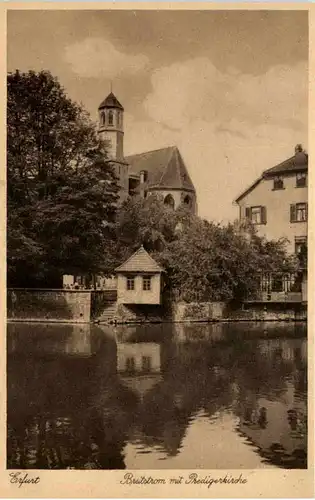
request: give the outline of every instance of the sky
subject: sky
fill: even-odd
[[[8,71],[48,70],[57,77],[71,99],[83,104],[93,120],[97,120],[97,108],[109,92],[112,80],[113,91],[125,109],[125,155],[176,145],[180,150],[197,191],[199,216],[224,223],[237,218],[238,211],[233,202],[263,171],[292,156],[296,144],[301,143],[307,150],[308,80],[308,13],[304,11],[213,11],[166,11],[98,10],[18,11],[8,11]]]

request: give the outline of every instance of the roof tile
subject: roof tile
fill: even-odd
[[[142,246],[133,254],[120,266],[116,268],[116,272],[147,272],[158,273],[163,272],[163,268],[159,266],[155,260],[151,257],[145,249]]]
[[[122,110],[124,110],[123,106],[120,103],[114,94],[112,92],[103,100],[98,109],[109,108],[118,108]]]
[[[139,175],[141,171],[146,171],[148,174],[148,187],[156,187],[168,189],[184,189],[195,192],[195,190],[187,169],[181,156],[176,146],[172,146],[157,150],[129,156],[125,158],[126,162],[130,165],[130,174],[134,174]]]
[[[308,166],[308,155],[303,152],[298,152],[292,157],[273,167],[263,172],[263,176],[269,176],[286,173],[307,170]]]

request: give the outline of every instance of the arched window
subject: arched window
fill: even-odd
[[[175,208],[175,202],[173,196],[170,194],[169,194],[165,197],[164,202],[164,204],[168,206],[173,209]]]
[[[101,121],[101,125],[105,125],[105,113],[103,112],[101,112],[100,121]]]
[[[189,207],[191,207],[191,200],[190,196],[186,195],[184,199],[184,204]]]
[[[113,124],[113,111],[110,110],[108,113],[108,125],[112,126]]]

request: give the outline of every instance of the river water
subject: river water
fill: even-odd
[[[284,323],[173,324],[118,327],[37,323],[9,323],[7,333],[7,397],[7,468],[68,469],[219,469],[286,468],[307,468],[307,353],[306,324]]]

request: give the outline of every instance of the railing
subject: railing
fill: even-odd
[[[283,292],[285,291],[277,292],[271,292],[259,291],[254,294],[249,296],[248,296],[245,302],[262,302],[295,303],[302,303],[302,292]]]
[[[68,291],[69,290],[87,290],[92,291],[96,290],[98,291],[117,290],[117,278],[115,277],[111,278],[97,277],[94,284],[91,280],[87,280],[85,276],[77,276],[75,277],[71,275],[63,275],[63,289]]]

